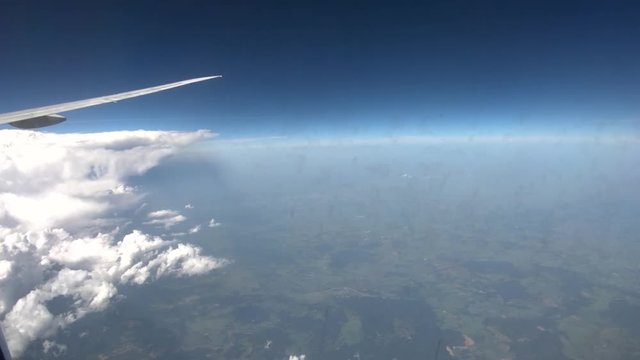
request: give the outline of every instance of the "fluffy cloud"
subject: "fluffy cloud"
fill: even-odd
[[[12,267],[12,262],[5,260],[0,260],[0,281],[4,280],[4,279],[8,278],[11,273]]]
[[[64,231],[55,230],[41,233],[30,233],[19,236],[12,237],[12,248],[27,249],[27,252],[20,252],[22,266],[29,265],[31,273],[36,268],[41,275],[55,270],[55,274],[46,280],[44,276],[38,276],[33,289],[16,300],[4,298],[5,305],[14,303],[12,309],[5,315],[4,328],[9,346],[13,351],[19,351],[27,344],[38,337],[51,335],[57,330],[75,321],[88,313],[105,309],[117,293],[117,286],[126,283],[139,285],[166,275],[185,276],[205,273],[226,264],[226,260],[202,256],[199,248],[186,244],[178,244],[135,231],[118,241],[110,235],[102,234],[88,238],[75,238]],[[73,300],[73,306],[63,313],[55,315],[48,310],[47,303],[58,297],[64,297]],[[3,243],[3,254],[7,250]]]
[[[147,216],[150,220],[144,223],[146,224],[157,225],[161,225],[165,227],[165,229],[169,229],[177,224],[186,220],[186,217],[180,214],[174,210],[159,210],[149,213]]]
[[[306,359],[306,355],[302,354],[303,355],[291,355],[289,356],[289,360],[304,360]]]
[[[43,352],[47,354],[51,354],[55,357],[59,357],[61,355],[65,352],[67,348],[66,345],[56,343],[56,342],[48,340],[45,340],[42,345],[43,345]]]
[[[181,147],[210,136],[208,132],[201,131],[188,133],[136,131],[89,134],[53,134],[4,129],[0,134],[0,315],[8,344],[13,354],[18,356],[31,341],[49,337],[88,313],[105,309],[117,295],[119,286],[126,284],[140,285],[164,276],[188,276],[202,274],[225,265],[229,261],[200,254],[202,250],[192,245],[170,241],[135,230],[123,235],[119,227],[125,222],[112,214],[127,209],[140,211],[141,192],[125,183],[129,177],[141,174],[155,166],[165,157],[177,153]],[[184,220],[183,216],[173,210],[160,210],[148,214],[149,222],[169,227]],[[65,346],[44,339],[43,350],[55,354],[64,353]],[[48,308],[49,302],[69,298],[67,307],[54,313]]]
[[[188,230],[188,232],[189,234],[193,234],[198,233],[201,229],[201,225],[197,225]],[[1,275],[1,271],[0,273]]]
[[[217,223],[213,217],[209,222],[208,225],[208,227],[212,228],[217,227],[221,225],[222,224],[218,222]]]
[[[129,177],[142,174],[159,163],[164,157],[174,154],[180,147],[211,136],[210,132],[202,131],[187,133],[152,131],[137,131],[84,134],[53,134],[28,131],[0,130],[0,209],[1,223],[12,220],[31,230],[55,226],[77,225],[79,212],[89,218],[100,216],[117,205],[129,206],[131,201],[137,202],[134,189],[126,185],[125,180]]]

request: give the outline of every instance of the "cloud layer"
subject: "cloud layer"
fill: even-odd
[[[87,134],[52,134],[4,129],[0,134],[0,317],[10,349],[15,356],[21,354],[29,343],[37,338],[44,339],[89,313],[105,309],[118,293],[118,287],[124,284],[140,285],[164,276],[186,276],[202,274],[225,265],[229,261],[203,255],[196,246],[164,239],[134,230],[127,234],[120,234],[119,227],[126,221],[113,215],[119,211],[138,207],[142,195],[138,190],[127,185],[127,179],[145,172],[155,166],[165,157],[176,153],[184,146],[212,135],[205,131],[187,133],[140,131]],[[149,221],[168,228],[184,219],[176,211],[162,210],[148,214]],[[50,302],[65,299],[66,307],[52,312]],[[64,351],[64,346],[48,342],[47,351]]]

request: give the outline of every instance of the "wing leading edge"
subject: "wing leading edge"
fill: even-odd
[[[107,103],[111,103],[126,99],[145,95],[203,81],[223,77],[220,75],[190,79],[147,88],[110,95],[42,107],[23,110],[8,113],[0,114],[0,124],[9,124],[19,128],[36,128],[56,124],[65,120],[64,116],[57,114],[64,112],[93,106]]]

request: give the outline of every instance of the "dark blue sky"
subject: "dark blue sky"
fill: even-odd
[[[640,4],[634,1],[461,1],[320,2],[180,1],[3,1],[0,10],[0,112],[91,97],[210,74],[224,74],[223,79],[106,106],[66,113],[70,120],[53,131],[86,131],[112,129],[188,129],[207,128],[232,136],[278,135],[296,133],[404,133],[454,131],[508,131],[514,128],[529,131],[581,131],[585,127],[616,128],[640,120]]]

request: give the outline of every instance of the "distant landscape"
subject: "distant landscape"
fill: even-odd
[[[91,358],[282,359],[301,353],[310,359],[627,359],[640,356],[640,269],[634,256],[640,249],[638,215],[640,196],[632,190],[640,172],[634,153],[637,144],[561,143],[372,144],[319,146],[281,143],[252,146],[212,142],[212,148],[170,160],[133,181],[149,192],[148,205],[160,208],[193,204],[196,220],[213,214],[220,223],[189,238],[206,252],[227,258],[233,263],[218,272],[191,278],[164,279],[148,286],[125,288],[125,299],[103,313],[91,314],[57,335],[58,342],[68,344],[67,358]],[[41,357],[35,345],[29,349],[31,357]]]

